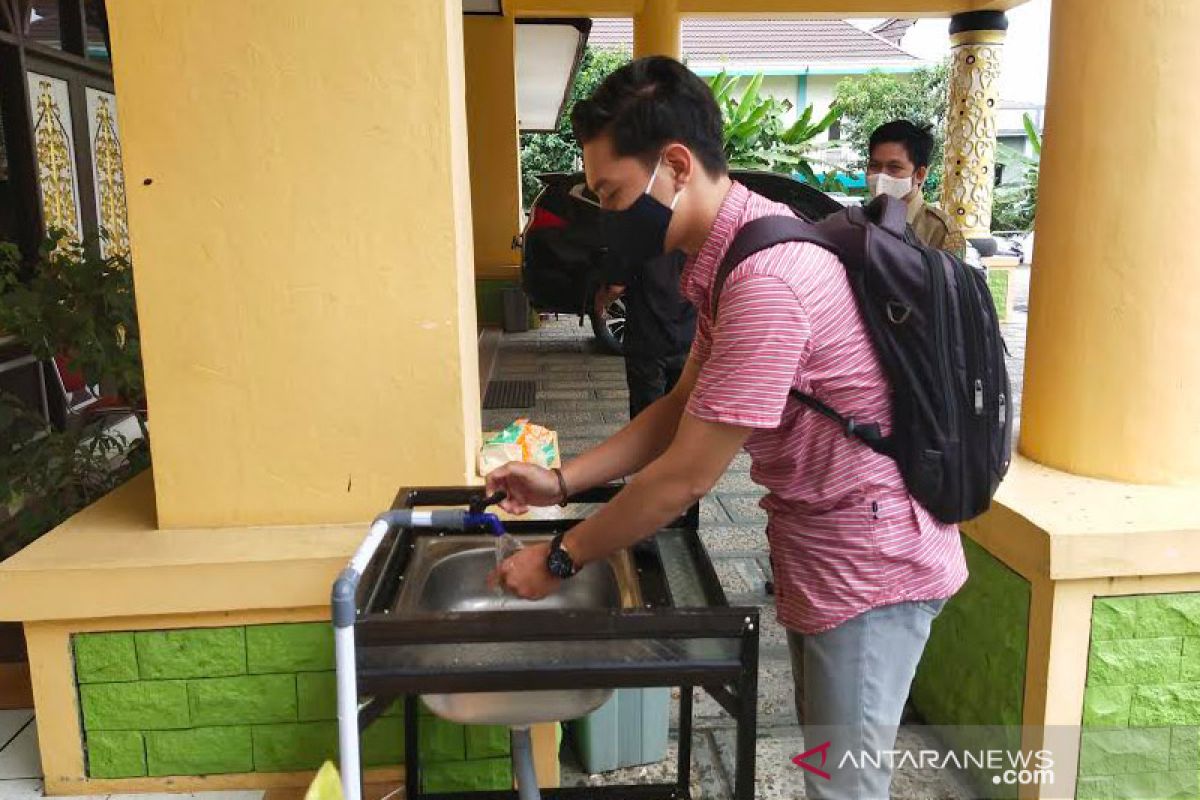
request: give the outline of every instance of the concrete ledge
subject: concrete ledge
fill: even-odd
[[[1069,475],[1016,456],[989,512],[962,527],[965,533],[1027,578],[1067,579],[1200,573],[1200,487],[1173,487],[1134,485]]]
[[[282,609],[327,606],[332,581],[365,535],[369,521],[336,525],[160,530],[156,528],[153,479],[149,470],[87,508],[0,565],[0,619],[24,622],[50,620],[199,613],[243,609]]]

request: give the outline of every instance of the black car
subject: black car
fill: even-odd
[[[543,313],[565,313],[589,318],[595,335],[606,348],[615,354],[621,352],[625,323],[625,303],[620,297],[602,309],[598,308],[597,294],[606,284],[614,266],[606,260],[611,257],[601,238],[599,218],[602,213],[596,197],[587,188],[583,173],[552,173],[538,176],[544,187],[532,204],[527,224],[522,234],[522,285],[534,308]],[[842,208],[838,202],[824,193],[789,176],[767,172],[733,171],[730,176],[757,193],[788,205],[801,217],[815,221]]]

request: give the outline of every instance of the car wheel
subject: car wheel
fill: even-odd
[[[626,306],[623,298],[617,298],[605,308],[602,316],[593,312],[590,316],[594,335],[604,348],[614,354],[619,355],[623,354],[623,344],[626,326]]]

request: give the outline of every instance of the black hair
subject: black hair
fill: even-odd
[[[874,130],[869,139],[869,152],[873,151],[877,145],[885,143],[898,143],[904,146],[908,156],[916,168],[929,165],[935,142],[929,125],[919,126],[907,120],[900,119],[885,123]]]
[[[614,71],[599,85],[590,98],[577,102],[572,111],[571,120],[574,136],[583,145],[604,134],[610,135],[615,153],[619,156],[639,158],[650,165],[668,143],[677,142],[690,148],[710,176],[724,175],[729,170],[723,146],[723,128],[721,112],[708,85],[678,61],[661,55],[636,60]]]

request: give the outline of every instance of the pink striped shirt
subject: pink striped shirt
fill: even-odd
[[[840,412],[859,420],[880,422],[885,434],[891,429],[888,387],[840,262],[827,251],[808,243],[786,243],[754,255],[733,271],[723,289],[717,323],[711,318],[711,290],[715,273],[737,231],[752,218],[792,213],[786,206],[772,202],[734,183],[700,252],[685,266],[682,289],[698,310],[698,328],[691,355],[701,367],[687,410],[699,419],[755,428],[745,446],[752,459],[752,479],[770,491],[761,504],[768,514],[768,532],[779,619],[785,627],[803,633],[818,633],[872,608],[908,600],[948,598],[965,582],[967,571],[957,527],[939,523],[908,495],[895,462],[844,436],[837,425],[788,397],[792,386],[812,394]]]

